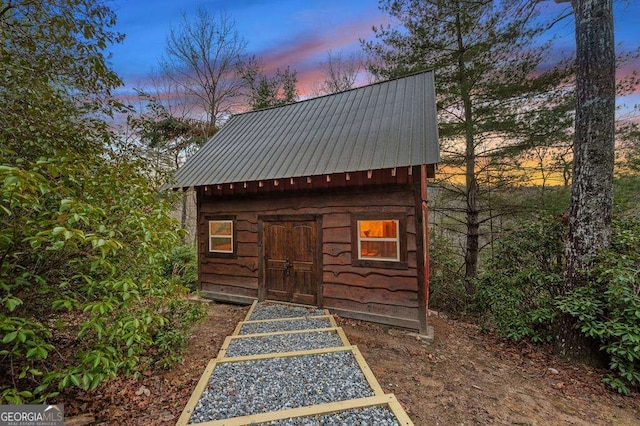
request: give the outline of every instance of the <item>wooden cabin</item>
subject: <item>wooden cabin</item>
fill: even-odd
[[[326,308],[341,316],[427,331],[428,275],[427,178],[433,177],[439,154],[433,73],[429,71],[279,107],[235,115],[177,172],[172,186],[176,188],[194,188],[197,194],[199,285],[204,296],[215,300],[249,304],[255,299],[284,301]]]

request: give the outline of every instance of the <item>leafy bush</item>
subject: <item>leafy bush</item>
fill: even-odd
[[[517,341],[526,338],[536,342],[551,340],[550,326],[555,316],[554,300],[562,283],[563,225],[556,217],[544,217],[537,220],[522,224],[518,230],[500,240],[496,254],[485,271],[477,279],[476,309],[501,336]]]
[[[181,284],[188,288],[192,292],[196,292],[198,288],[197,256],[196,249],[193,245],[180,245],[171,250],[171,254],[163,269],[163,273],[165,277],[176,280]]]
[[[464,278],[460,271],[463,267],[460,257],[451,246],[451,242],[445,238],[437,235],[432,231],[429,237],[430,241],[429,248],[429,306],[435,309],[445,311],[451,313],[461,313],[466,311],[468,303],[468,296],[464,286]]]
[[[130,374],[156,362],[166,365],[173,363],[184,339],[179,337],[199,315],[186,301],[178,301],[186,291],[170,283],[162,274],[172,248],[179,242],[178,223],[168,218],[171,202],[160,197],[136,171],[135,165],[121,160],[116,170],[102,159],[90,160],[41,159],[18,167],[6,165],[12,160],[3,154],[0,170],[0,207],[3,211],[0,239],[2,254],[0,281],[2,292],[0,312],[0,368],[15,381],[1,392],[0,401],[15,403],[52,396],[52,388],[62,389],[72,385],[92,390],[107,378],[123,373]],[[50,360],[52,352],[69,350],[70,345],[76,352],[62,359]],[[50,325],[61,316],[71,321],[54,331]],[[155,358],[148,355],[148,350],[160,345]],[[173,335],[170,348],[166,345],[168,335]],[[62,344],[59,334],[70,340]]]
[[[629,390],[629,385],[638,387],[640,383],[640,218],[615,221],[613,228],[611,247],[597,259],[589,274],[590,280],[587,286],[577,288],[571,293],[559,298],[558,306],[562,311],[575,317],[582,332],[586,335],[597,339],[601,344],[601,349],[608,354],[610,361],[609,368],[615,372],[615,376],[608,377],[605,381],[620,393],[627,394]]]
[[[615,179],[614,186],[614,215],[640,215],[640,206],[638,202],[640,198],[640,173],[634,175],[622,176]]]
[[[116,75],[108,69],[103,52],[107,45],[121,38],[110,30],[116,18],[101,0],[61,0],[53,2],[16,1],[2,12],[0,58],[4,77],[0,94],[0,290],[0,403],[42,402],[68,386],[93,390],[106,379],[121,374],[133,374],[152,365],[169,365],[177,359],[185,331],[201,312],[184,300],[185,289],[173,284],[161,274],[172,249],[180,240],[178,223],[169,217],[173,194],[156,192],[149,180],[149,161],[117,149],[122,140],[101,118],[114,113],[117,103],[110,96],[110,90],[120,83]]]
[[[165,368],[170,368],[183,360],[181,349],[186,343],[186,337],[189,335],[190,325],[204,317],[205,313],[204,309],[198,304],[188,303],[182,300],[173,300],[167,306],[167,317],[171,319],[158,331],[154,340],[156,348],[158,352],[156,358],[158,364]]]

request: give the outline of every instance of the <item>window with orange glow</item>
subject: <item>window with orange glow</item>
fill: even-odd
[[[209,220],[209,252],[216,253],[233,253],[233,221],[229,220]]]
[[[358,220],[358,259],[365,260],[400,261],[399,220]]]

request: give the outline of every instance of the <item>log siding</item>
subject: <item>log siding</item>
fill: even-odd
[[[281,193],[257,194],[221,198],[203,190],[198,191],[198,233],[200,287],[205,296],[225,301],[246,302],[261,296],[261,217],[288,216],[303,216],[318,217],[320,226],[318,235],[321,252],[318,260],[321,273],[321,290],[318,295],[318,304],[343,316],[369,320],[417,329],[421,328],[420,316],[424,310],[423,301],[424,293],[418,289],[419,275],[423,270],[417,263],[423,256],[423,242],[416,240],[416,221],[421,219],[421,212],[416,212],[416,200],[415,187],[409,184],[319,191],[302,193],[294,191]],[[354,217],[370,216],[373,211],[379,219],[403,217],[402,269],[397,269],[397,265],[385,267],[386,262],[377,262],[373,265],[358,266],[353,260],[352,244],[358,244],[353,239],[352,221]],[[236,247],[235,258],[207,257],[207,218],[235,216]]]

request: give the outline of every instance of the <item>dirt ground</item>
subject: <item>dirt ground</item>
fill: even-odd
[[[416,425],[491,424],[532,425],[566,424],[575,425],[640,425],[640,395],[625,397],[609,392],[601,382],[603,373],[586,367],[567,364],[551,357],[548,348],[507,343],[473,325],[439,316],[430,316],[430,323],[435,329],[435,341],[429,344],[422,341],[406,330],[358,321],[337,318],[350,341],[359,347],[385,392],[394,393]],[[211,302],[207,320],[195,328],[183,363],[170,371],[148,371],[139,379],[117,379],[94,393],[82,395],[66,395],[65,415],[74,417],[69,424],[174,425],[209,360],[215,357],[224,339],[246,315],[249,308]]]
[[[640,395],[625,397],[609,392],[601,382],[604,373],[582,366],[567,364],[551,356],[548,348],[512,344],[486,333],[473,325],[436,316],[430,316],[430,323],[435,329],[435,341],[430,344],[422,343],[403,330],[350,320],[339,321],[351,342],[358,346],[385,391],[394,393],[416,425],[508,424],[513,425],[640,425]]]

